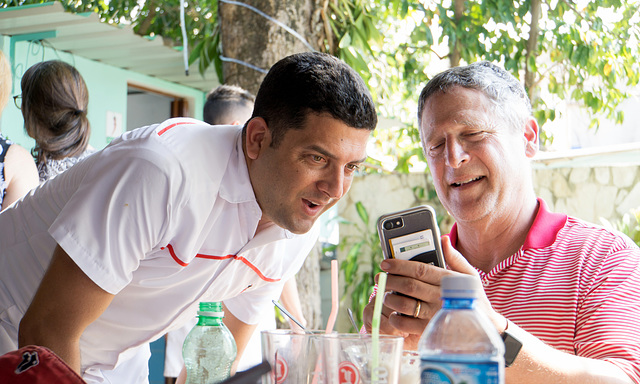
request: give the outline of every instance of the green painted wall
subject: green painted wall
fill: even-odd
[[[84,78],[89,91],[89,99],[88,116],[92,130],[90,144],[97,149],[103,148],[112,139],[106,136],[107,112],[121,113],[122,119],[123,131],[126,130],[127,112],[127,86],[130,85],[152,90],[156,92],[187,98],[190,110],[188,115],[201,120],[204,101],[206,94],[202,91],[90,60],[34,43],[26,42],[14,42],[14,55],[10,58],[11,46],[11,38],[3,35],[0,39],[0,48],[13,65],[14,80],[12,96],[20,94],[20,80],[24,72],[32,65],[37,62],[56,59],[65,61],[75,66]],[[22,114],[15,106],[11,98],[0,116],[0,131],[8,138],[28,149],[33,148],[35,141],[25,134]]]

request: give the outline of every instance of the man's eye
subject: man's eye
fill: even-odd
[[[348,166],[347,164],[347,169],[354,172],[358,171],[360,169],[360,165],[356,164],[349,164]]]
[[[445,143],[438,143],[431,146],[430,146],[429,150],[432,151],[437,151],[443,148],[444,144]]]
[[[486,132],[484,131],[473,131],[475,132],[470,132],[465,135],[473,139],[478,138],[482,138]]]
[[[323,161],[323,157],[319,155],[312,155],[311,157],[314,162],[321,162]]]

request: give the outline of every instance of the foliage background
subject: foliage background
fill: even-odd
[[[554,120],[560,112],[555,107],[560,100],[573,100],[582,105],[591,116],[591,126],[597,129],[604,118],[622,122],[625,117],[618,107],[640,80],[640,3],[636,0],[569,1],[565,0],[445,0],[427,1],[391,0],[326,0],[328,31],[323,50],[343,59],[360,73],[370,86],[381,116],[395,121],[391,128],[377,133],[375,144],[377,149],[368,172],[424,170],[425,166],[415,122],[416,96],[431,75],[446,67],[482,60],[498,62],[523,81],[530,95],[536,117],[542,127],[547,120]],[[169,45],[182,45],[179,0],[62,0],[63,7],[74,12],[97,12],[103,21],[114,24],[130,23],[139,35],[161,35]],[[202,72],[210,65],[216,65],[220,78],[218,0],[187,0],[185,4],[185,21],[192,62],[197,62]],[[8,0],[2,7],[41,3],[45,0]],[[553,136],[542,130],[542,147],[551,142]],[[258,0],[244,2],[257,5]]]

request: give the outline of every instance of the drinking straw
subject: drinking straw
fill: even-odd
[[[352,325],[353,326],[356,333],[360,332],[359,331],[359,329],[354,318],[352,310],[349,308],[347,308],[348,315]]]
[[[302,330],[306,332],[307,330],[305,326],[297,319],[284,308],[278,301],[274,300],[272,300],[273,304],[285,315],[288,317],[299,326]]]
[[[325,333],[332,333],[338,313],[339,307],[339,302],[338,281],[339,281],[337,260],[333,259],[335,260],[331,260],[331,269],[332,303],[332,307],[329,315]]]
[[[374,304],[374,308],[372,320],[372,356],[371,373],[372,383],[377,383],[377,370],[379,362],[379,335],[380,321],[385,290],[387,275],[386,273],[380,273],[378,280],[378,285],[376,297]]]

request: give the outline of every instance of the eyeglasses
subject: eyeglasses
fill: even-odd
[[[15,95],[17,96],[13,96],[14,103],[17,108],[20,109],[21,109],[22,96],[20,95]]]

